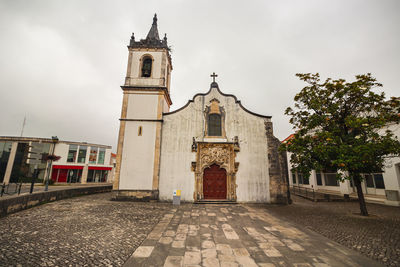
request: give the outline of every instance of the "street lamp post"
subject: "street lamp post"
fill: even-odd
[[[43,191],[48,191],[48,187],[51,170],[52,164],[53,159],[51,158],[52,159],[48,160],[47,167],[48,171],[47,172],[47,176],[45,184],[45,190]],[[56,144],[59,140],[57,136],[52,136],[52,147],[50,155],[54,155],[55,147]]]

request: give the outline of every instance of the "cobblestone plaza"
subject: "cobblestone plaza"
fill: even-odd
[[[316,214],[308,214],[307,203],[295,198],[295,205],[285,206],[261,205],[205,205],[185,204],[173,207],[171,203],[110,202],[111,194],[105,193],[57,201],[0,218],[0,266],[7,266],[250,266],[380,266],[384,264],[388,266],[396,266],[399,258],[398,233],[396,227],[397,218],[395,214],[391,220],[394,224],[386,223],[385,216],[398,208],[378,214],[380,206],[372,207],[374,218],[361,221],[354,215],[348,217],[359,224],[360,232],[367,232],[374,227],[385,225],[384,231],[391,232],[380,240],[375,237],[375,232],[371,230],[375,243],[371,246],[371,240],[355,231],[357,238],[348,234],[360,248],[349,249],[333,241],[333,239],[349,247],[353,246],[334,238],[334,232],[340,237],[346,234],[341,227],[353,229],[354,225],[346,225],[345,211],[357,211],[356,203],[331,203],[331,209],[335,206],[343,206],[332,212],[333,217],[326,217],[328,203],[313,203],[309,205],[321,205],[321,210],[311,209],[322,214],[318,222]],[[377,261],[360,254],[357,250],[373,258],[365,251],[369,245],[378,252],[389,242],[391,252],[385,262],[377,256]],[[300,214],[302,210],[315,223],[322,225],[315,230],[330,238],[329,239],[308,229],[314,227]],[[294,212],[294,208],[299,209],[298,213]],[[320,228],[326,229],[324,233]]]

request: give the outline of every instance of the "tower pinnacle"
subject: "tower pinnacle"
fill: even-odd
[[[170,51],[170,49],[168,46],[166,34],[162,40],[161,40],[159,36],[157,21],[158,21],[157,16],[157,14],[154,14],[153,21],[152,25],[145,39],[141,39],[137,42],[133,33],[132,34],[128,47],[133,48],[164,48]]]
[[[157,15],[155,14],[153,18],[153,23],[151,28],[146,38],[147,39],[151,39],[160,40],[157,26]]]
[[[156,25],[157,27],[157,15],[155,12],[153,19],[153,24],[151,25]]]

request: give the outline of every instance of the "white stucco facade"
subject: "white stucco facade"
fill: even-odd
[[[170,200],[174,190],[178,189],[182,190],[182,200],[193,201],[193,195],[195,180],[194,174],[191,170],[191,162],[196,161],[196,155],[191,149],[193,137],[196,141],[221,142],[232,142],[236,135],[239,140],[240,151],[236,156],[236,161],[240,163],[236,176],[237,190],[237,201],[248,202],[269,202],[269,190],[267,142],[264,122],[271,119],[261,116],[253,115],[242,108],[234,96],[222,95],[217,88],[212,88],[206,95],[196,95],[193,100],[184,108],[176,112],[164,114],[163,119],[161,150],[160,185],[160,200]],[[205,131],[205,118],[204,111],[211,99],[217,99],[226,112],[225,122],[226,138],[207,138]]]
[[[120,187],[125,189],[150,190],[152,189],[152,183],[155,140],[155,125],[150,122],[129,122],[126,127],[124,146],[135,148],[133,149],[124,149],[122,157],[123,163],[121,166],[121,176],[128,177],[132,177],[130,178],[120,180]],[[143,135],[138,136],[138,127],[142,127]]]
[[[120,170],[120,175],[126,177],[130,177],[130,179],[124,179],[120,181],[120,187],[128,190],[132,189],[141,190],[152,190],[152,179],[154,172],[154,163],[157,127],[159,114],[162,114],[163,106],[167,106],[164,99],[159,97],[158,92],[142,91],[127,94],[128,99],[124,140],[124,146],[136,149],[124,149],[122,152],[122,162]],[[157,108],[161,105],[160,110]]]

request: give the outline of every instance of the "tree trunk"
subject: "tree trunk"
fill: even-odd
[[[360,208],[361,214],[361,215],[366,216],[368,216],[368,213],[365,201],[364,196],[361,185],[361,179],[360,175],[353,175],[353,180],[357,189],[357,193],[359,201]]]

